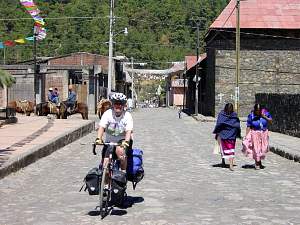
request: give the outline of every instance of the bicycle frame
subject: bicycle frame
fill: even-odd
[[[101,161],[102,173],[102,178],[99,182],[99,208],[100,214],[102,218],[102,220],[107,213],[108,211],[108,204],[111,198],[111,180],[113,168],[116,162],[115,161],[112,156],[112,152],[110,151],[108,161],[104,166],[104,159],[103,157]],[[115,143],[104,143],[103,145],[116,147],[119,144]],[[93,143],[93,152],[95,156],[96,154],[96,145],[97,144]],[[108,182],[108,188],[106,191],[104,188],[107,180]],[[106,196],[103,195],[107,194],[106,195]]]

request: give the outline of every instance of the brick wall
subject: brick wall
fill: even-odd
[[[240,115],[245,116],[250,112],[255,102],[255,93],[279,93],[300,94],[300,51],[268,50],[264,51],[254,50],[241,50],[241,57],[240,90]],[[222,109],[223,109],[226,102],[234,102],[234,94],[236,73],[235,71],[236,55],[234,50],[215,50],[215,115]],[[209,73],[208,76],[212,76]]]
[[[104,69],[106,72],[108,68],[108,57],[94,54],[86,53],[76,53],[69,56],[65,56],[52,59],[50,59],[48,64],[51,65],[101,65],[102,69]]]
[[[269,110],[272,115],[273,119],[273,124],[270,126],[270,130],[273,131],[282,133],[295,136],[300,138],[300,122],[299,124],[300,116],[300,94],[267,94],[261,93],[255,95],[256,102],[257,102],[265,106]]]

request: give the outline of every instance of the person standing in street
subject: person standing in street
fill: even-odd
[[[235,152],[236,138],[240,138],[241,136],[240,120],[239,119],[236,112],[234,112],[233,108],[233,104],[229,103],[227,103],[224,108],[218,115],[217,121],[213,132],[215,135],[215,137],[218,142],[220,146],[221,153],[222,159],[222,165],[225,166],[225,159],[229,159],[229,168],[232,172],[234,170],[233,168],[234,164]]]
[[[55,87],[53,93],[53,94],[55,98],[56,104],[60,103],[59,102],[59,93],[58,88]]]
[[[255,104],[252,112],[248,115],[247,122],[246,135],[243,141],[243,152],[246,156],[255,160],[255,170],[263,169],[264,167],[262,164],[261,160],[265,159],[265,156],[269,149],[269,142],[268,125],[272,123],[272,116],[267,110],[262,108],[259,104]]]
[[[128,98],[127,101],[127,107],[129,112],[132,112],[133,108],[133,99],[132,98]]]

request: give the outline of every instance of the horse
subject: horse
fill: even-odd
[[[58,120],[59,119],[61,118],[60,110],[60,106],[50,102],[43,102],[38,104],[37,103],[36,110],[36,114],[39,116],[47,116],[49,114],[56,114]]]
[[[88,120],[88,108],[87,104],[83,103],[77,103],[76,101],[75,106],[73,110],[72,108],[70,112],[68,112],[67,107],[67,102],[65,101],[60,103],[60,114],[62,119],[67,119],[68,116],[73,114],[80,113],[82,117],[82,119],[87,120]]]
[[[100,120],[104,112],[110,108],[111,108],[112,104],[111,101],[110,101],[107,99],[101,99],[100,102],[97,103],[97,114]]]
[[[34,112],[34,108],[35,104],[33,102],[26,100],[15,100],[17,101],[12,101],[8,103],[8,107],[13,108],[17,111],[16,112],[24,114],[27,116],[31,116],[29,115]]]

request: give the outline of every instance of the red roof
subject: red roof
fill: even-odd
[[[197,56],[185,56],[186,68],[186,70],[188,70],[196,65],[197,60]],[[202,53],[204,54],[200,54],[199,62],[202,62],[202,60],[206,59],[206,53]]]
[[[195,65],[197,60],[197,56],[185,56],[186,68],[188,70]]]
[[[260,28],[283,29],[300,29],[300,0],[246,0],[244,1],[240,0],[240,28]],[[228,20],[227,19],[231,13],[235,6],[237,0],[231,0],[230,2],[209,28],[236,28],[236,9],[232,14]],[[226,19],[228,21],[225,23]]]

